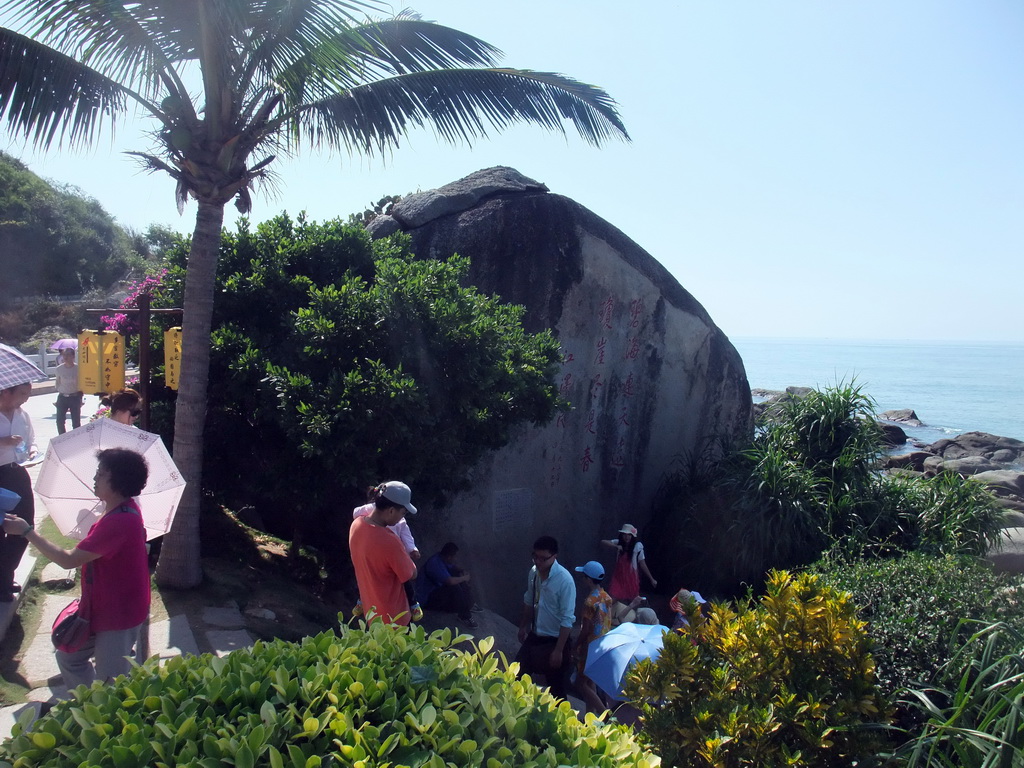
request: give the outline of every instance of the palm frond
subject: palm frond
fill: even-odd
[[[331,38],[322,45],[292,59],[276,72],[267,72],[267,77],[288,95],[291,103],[299,104],[317,101],[346,90],[397,75],[467,67],[494,67],[501,55],[500,50],[480,39],[460,31],[423,20],[412,11],[403,11],[394,18],[348,27],[336,27]]]
[[[158,2],[128,4],[117,0],[7,0],[3,7],[16,10],[16,18],[25,22],[29,36],[85,64],[109,78],[152,98],[164,87],[173,83],[174,89],[183,95],[184,89],[173,67],[173,61],[181,59],[179,42],[166,32],[166,20],[156,21],[153,16],[154,7],[166,4]],[[194,23],[185,25],[185,29],[195,27]]]
[[[450,69],[462,67],[494,67],[503,54],[499,49],[476,37],[449,27],[423,20],[416,14],[407,11],[394,18],[366,24],[351,30],[367,42],[367,46],[353,50],[355,56],[364,60],[368,66],[378,68],[381,73],[389,75],[428,71],[434,69]]]
[[[311,73],[318,78],[329,69],[351,69],[355,64],[339,47],[331,44],[332,39],[363,22],[355,14],[356,10],[377,9],[382,5],[378,0],[266,0],[260,4],[259,13],[254,9],[247,21],[248,39],[244,48],[250,52],[244,72],[240,74],[238,85],[240,92],[258,91],[257,99],[265,98],[266,84],[290,82],[300,86]],[[331,49],[330,60],[323,56],[324,49]]]
[[[126,108],[126,97],[136,95],[113,80],[63,54],[20,34],[0,27],[0,116],[4,116],[11,131],[26,137],[38,147],[46,148],[55,143],[81,147],[92,141],[101,118],[109,119],[111,125]]]
[[[367,84],[292,110],[281,119],[290,122],[288,139],[373,154],[398,147],[401,136],[412,127],[430,125],[441,139],[453,143],[464,141],[468,143],[487,136],[489,128],[501,130],[514,123],[524,122],[565,133],[565,121],[571,122],[586,141],[597,146],[612,138],[630,139],[619,116],[613,99],[601,89],[558,74],[524,70],[491,68],[442,70],[403,75]]]

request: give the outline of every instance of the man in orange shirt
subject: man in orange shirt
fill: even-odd
[[[354,567],[362,605],[366,614],[372,620],[379,618],[385,622],[408,625],[412,616],[403,583],[417,576],[417,569],[399,537],[388,528],[402,520],[407,513],[416,514],[416,509],[411,503],[411,490],[406,484],[396,481],[388,481],[375,488],[373,501],[374,509],[369,515],[354,519],[349,532],[350,553]]]

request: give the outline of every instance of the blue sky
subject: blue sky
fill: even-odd
[[[518,127],[469,148],[439,145],[428,130],[415,135],[386,160],[304,152],[300,158],[276,163],[281,182],[276,197],[257,196],[252,218],[259,221],[285,209],[320,219],[351,213],[384,195],[434,188],[486,166],[509,165],[584,205],[617,226],[665,265],[730,336],[1024,341],[1021,315],[1024,178],[1024,4],[1014,0],[832,0],[828,2],[662,2],[632,6],[598,0],[520,1],[504,4],[464,0],[409,0],[424,17],[475,34],[504,50],[504,65],[559,72],[605,87],[618,102],[633,141],[595,149],[570,134],[568,139],[530,127]],[[141,229],[153,221],[190,232],[195,206],[178,218],[169,179],[141,174],[123,151],[145,147],[144,123],[124,124],[89,153],[35,153],[1,133],[0,146],[46,177],[80,186],[124,224]]]

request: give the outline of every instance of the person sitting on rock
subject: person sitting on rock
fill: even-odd
[[[471,615],[474,603],[469,586],[470,574],[455,563],[459,548],[454,542],[447,542],[439,552],[428,558],[418,577],[417,590],[418,602],[429,610],[456,613],[461,621],[469,628],[476,628],[478,625]]]

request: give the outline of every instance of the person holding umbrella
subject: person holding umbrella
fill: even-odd
[[[66,569],[82,568],[80,612],[88,619],[91,636],[84,646],[74,651],[55,650],[55,655],[65,685],[69,690],[80,685],[90,685],[96,678],[108,682],[130,670],[129,658],[150,608],[150,581],[145,543],[146,533],[138,506],[133,497],[141,493],[148,479],[148,465],[141,454],[125,448],[111,448],[97,452],[98,466],[95,474],[93,491],[103,504],[104,512],[83,540],[72,551],[65,550],[50,542],[34,530],[28,521],[11,514],[5,516],[3,526],[8,535],[21,537],[46,557]]]
[[[81,414],[83,399],[83,393],[78,384],[78,368],[75,362],[75,348],[65,347],[61,349],[62,364],[55,369],[55,385],[57,393],[56,406],[56,418],[58,434],[64,434],[66,430],[66,417],[70,412],[72,429],[78,428],[81,424]]]
[[[33,428],[28,414],[21,408],[31,395],[32,387],[26,374],[24,382],[0,390],[0,486],[19,495],[20,499],[9,515],[22,520],[28,526],[33,525],[35,512],[31,480],[27,471],[20,463],[35,458],[37,453]],[[0,603],[12,603],[15,595],[22,588],[14,582],[14,573],[26,548],[26,541],[16,536],[3,536],[0,540]]]

